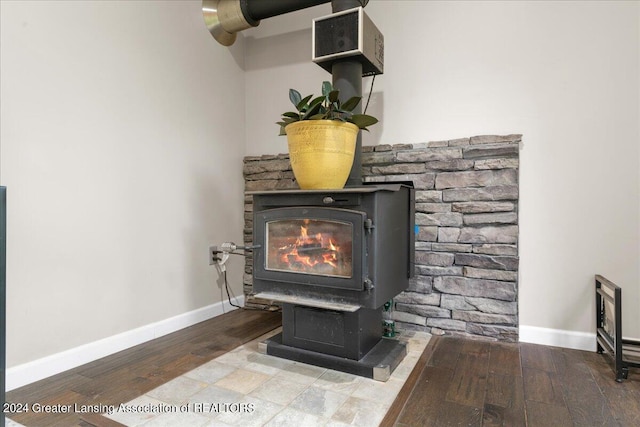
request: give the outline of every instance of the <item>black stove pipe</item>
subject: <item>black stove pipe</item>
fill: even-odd
[[[340,96],[342,102],[354,96],[362,97],[362,63],[355,60],[350,60],[347,58],[341,61],[336,61],[332,66],[332,78],[334,88],[340,90]],[[362,141],[362,131],[360,131],[357,136],[355,152],[353,165],[346,183],[346,187],[356,187],[362,185],[361,161]],[[366,5],[367,1],[355,0],[332,0],[332,12],[334,13],[353,8]],[[356,114],[362,113],[362,101],[353,112]]]
[[[331,0],[202,0],[202,12],[208,30],[219,43],[225,46],[231,46],[235,41],[238,32],[259,25],[261,19],[272,17],[329,2]]]
[[[240,5],[244,15],[247,20],[251,19],[257,21],[295,11],[311,7],[330,2],[332,0],[278,0],[274,1],[266,0],[240,0]]]

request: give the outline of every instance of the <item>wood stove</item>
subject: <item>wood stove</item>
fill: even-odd
[[[266,352],[273,355],[383,380],[387,378],[407,352],[399,341],[382,339],[382,305],[407,287],[414,270],[414,192],[411,184],[376,184],[333,190],[292,190],[273,192],[253,192],[254,216],[254,230],[253,285],[258,297],[280,301],[283,307],[283,332],[266,342]]]

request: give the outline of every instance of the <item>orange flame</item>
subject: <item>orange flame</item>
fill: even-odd
[[[330,237],[326,236],[319,232],[314,236],[308,236],[308,227],[300,226],[300,234],[297,238],[295,244],[290,250],[281,252],[281,261],[290,266],[293,270],[297,270],[296,265],[304,267],[302,269],[312,268],[320,264],[327,264],[334,268],[338,268],[338,255],[340,248],[334,244]],[[306,249],[309,253],[304,253]],[[323,243],[328,241],[328,244]]]

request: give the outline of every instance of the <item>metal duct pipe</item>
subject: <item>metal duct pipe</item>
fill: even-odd
[[[340,90],[340,98],[343,102],[354,96],[362,97],[362,63],[355,60],[351,60],[347,59],[335,62],[332,66],[332,78],[334,88]],[[361,186],[363,182],[361,169],[362,161],[362,131],[359,131],[357,136],[355,152],[353,165],[346,183],[346,187],[354,187]],[[332,12],[334,13],[349,9],[366,5],[368,1],[354,0],[332,0]],[[353,112],[357,114],[362,113],[362,101]]]
[[[246,12],[244,16],[248,16],[257,21],[275,16],[330,2],[330,0],[277,0],[273,1],[259,0],[242,0],[241,5],[243,12]]]
[[[350,61],[346,60],[337,62],[332,65],[332,78],[334,88],[340,90],[340,100],[343,102],[354,96],[362,97],[362,63],[355,61]],[[362,170],[361,172],[362,158],[361,154],[362,148],[362,131],[359,131],[357,137],[353,165],[345,186],[350,187],[362,186]],[[354,109],[353,113],[358,114],[362,113],[362,100],[359,105]]]
[[[267,18],[329,2],[331,0],[279,0],[275,1],[261,0],[202,0],[202,7],[203,16],[208,30],[219,43],[227,47],[234,43],[238,32],[259,25],[260,20]]]

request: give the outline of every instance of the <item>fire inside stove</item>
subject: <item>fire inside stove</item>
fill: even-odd
[[[352,277],[352,223],[328,220],[301,219],[289,219],[266,222],[266,245],[268,249],[266,255],[266,270],[293,272],[308,274],[348,278]]]

